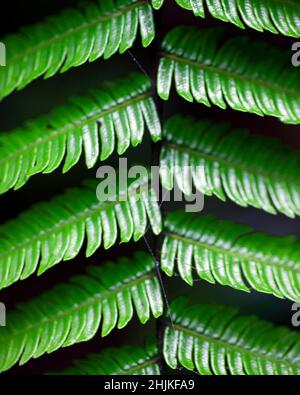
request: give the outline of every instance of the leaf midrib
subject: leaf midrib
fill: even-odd
[[[207,154],[185,146],[177,144],[173,142],[165,142],[164,145],[176,150],[196,156],[212,162],[217,162],[224,165],[229,168],[233,167],[238,168],[243,171],[251,173],[254,175],[259,175],[271,179],[278,181],[280,173],[279,171],[269,172],[263,170],[253,166],[245,165],[237,161],[232,160],[232,161],[213,155]],[[293,178],[288,175],[284,174],[284,181],[288,181],[294,184],[300,184],[300,179]]]
[[[236,73],[226,70],[222,68],[204,64],[182,57],[178,55],[165,52],[162,52],[162,56],[166,58],[170,59],[176,62],[187,64],[191,66],[216,73],[223,74],[223,75],[244,81],[250,82],[252,84],[262,87],[270,89],[274,91],[282,93],[283,92],[296,97],[296,98],[300,98],[299,92],[289,88],[265,81]]]
[[[103,293],[94,295],[87,300],[81,303],[71,307],[68,309],[58,313],[34,323],[34,324],[28,326],[24,329],[17,331],[5,336],[4,341],[14,337],[19,336],[47,323],[57,320],[65,316],[71,316],[71,314],[85,308],[86,306],[93,305],[99,302],[99,301],[107,299],[109,296],[114,295],[129,287],[130,288],[134,287],[137,284],[145,281],[154,277],[154,270],[148,273],[136,278],[128,283],[122,284],[118,287],[104,292]],[[22,310],[19,310],[20,314],[24,314]],[[67,285],[72,285],[72,282]]]
[[[24,245],[35,242],[37,240],[44,238],[53,233],[64,227],[74,223],[79,222],[95,213],[95,212],[100,211],[105,207],[107,209],[108,207],[117,205],[119,203],[117,199],[123,196],[124,192],[116,195],[116,201],[106,202],[101,202],[98,204],[93,204],[91,208],[85,209],[80,213],[75,215],[71,215],[67,220],[61,221],[51,227],[46,231],[42,230],[36,234],[33,238],[27,239],[20,243],[16,245],[1,253],[2,256],[6,256],[10,254],[14,251],[24,247]],[[145,190],[145,191],[149,189],[148,180],[147,182],[140,184],[140,188],[141,192]],[[127,196],[135,195],[135,188],[131,192],[130,188],[127,192]]]
[[[241,261],[246,261],[244,260],[255,262],[263,265],[270,266],[275,265],[284,269],[288,271],[296,272],[300,274],[300,264],[298,269],[294,267],[281,262],[269,262],[264,259],[259,258],[254,256],[243,256],[242,254],[234,252],[230,250],[225,249],[201,242],[182,236],[172,233],[167,230],[162,232],[171,238],[200,247],[208,249],[213,251],[217,253],[225,254],[238,259]]]
[[[5,156],[0,159],[0,165],[14,158],[19,156],[23,153],[29,151],[39,145],[43,144],[56,138],[61,135],[69,132],[70,130],[75,129],[83,128],[87,124],[98,121],[106,115],[110,114],[135,103],[151,97],[151,92],[149,91],[134,97],[112,107],[110,109],[104,110],[99,109],[99,113],[96,114],[94,113],[88,115],[84,115],[80,120],[71,123],[61,129],[52,131],[47,129],[44,130],[50,133],[33,141],[32,143],[25,145],[13,152]],[[25,128],[29,129],[30,125]],[[50,122],[49,122],[51,127],[51,120]]]
[[[143,4],[147,3],[147,0],[139,0],[137,2],[124,7],[121,7],[109,14],[103,15],[97,18],[83,24],[75,28],[69,30],[59,35],[55,35],[50,39],[42,42],[36,45],[26,49],[26,50],[17,54],[9,59],[9,66],[19,60],[29,55],[30,54],[35,52],[42,48],[50,45],[54,43],[62,40],[71,35],[76,34],[97,24],[121,15],[135,8],[137,8]]]
[[[288,360],[284,360],[282,357],[277,359],[273,356],[269,356],[249,349],[238,346],[235,344],[228,343],[219,339],[214,338],[204,334],[201,334],[183,326],[178,324],[172,324],[168,323],[170,328],[174,328],[178,330],[186,333],[194,337],[202,338],[206,341],[211,343],[215,343],[221,346],[221,347],[234,349],[242,354],[246,353],[256,357],[264,359],[274,363],[274,364],[283,363],[290,366],[292,368],[297,368],[298,365]]]

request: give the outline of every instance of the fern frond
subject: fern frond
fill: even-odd
[[[175,0],[178,5],[185,9],[193,11],[194,15],[205,18],[205,5],[210,15],[225,22],[229,22],[242,29],[246,26],[261,32],[265,31],[269,31],[276,34],[280,33],[284,35],[299,38],[300,36],[300,3],[297,1],[268,0],[267,2],[254,0],[223,0],[219,1],[211,0]],[[159,9],[165,0],[152,0],[152,4],[155,9]]]
[[[174,324],[167,327],[164,337],[164,354],[166,362],[174,370],[179,364],[190,370],[196,369],[201,375],[225,375],[229,374],[238,375],[300,375],[300,369],[300,335],[295,331],[291,331],[285,327],[276,327],[272,324],[252,316],[239,316],[237,309],[211,305],[197,305],[191,306],[186,299],[182,298],[173,302],[171,306],[172,320]]]
[[[119,348],[108,348],[98,354],[92,354],[83,359],[73,361],[74,366],[61,372],[55,372],[55,374],[66,375],[159,375],[160,373],[158,362],[158,353],[156,345],[153,342],[143,347],[132,346],[126,345]]]
[[[145,128],[148,128],[152,138],[156,143],[161,137],[161,126],[151,94],[151,82],[143,74],[133,73],[126,78],[104,85],[102,90],[95,90],[86,97],[73,98],[68,105],[57,108],[49,116],[45,116],[29,122],[23,128],[7,133],[2,133],[0,137],[0,193],[4,193],[11,188],[17,189],[23,186],[31,176],[40,173],[51,173],[64,161],[63,172],[70,170],[79,160],[84,150],[86,166],[89,168],[93,167],[98,159],[105,160],[113,153],[116,144],[119,155],[123,154],[131,144],[135,147],[142,142]]]
[[[254,231],[249,227],[224,220],[218,219],[213,216],[201,216],[196,218],[188,213],[174,212],[167,217],[164,224],[164,230],[165,234],[161,254],[161,268],[168,276],[172,276],[176,266],[182,279],[190,285],[193,285],[193,275],[195,271],[200,278],[211,283],[217,283],[235,288],[249,293],[248,285],[259,292],[269,293],[281,298],[285,297],[294,301],[300,301],[300,244],[295,237],[273,236]]]
[[[102,242],[106,250],[116,243],[119,235],[120,242],[136,241],[140,239],[146,231],[148,217],[155,235],[161,231],[161,220],[160,211],[153,191],[148,184],[148,178],[140,180],[139,184],[132,183],[127,190],[121,188],[115,196],[110,196],[106,201],[98,201],[96,194],[97,181],[91,180],[85,183],[83,187],[67,190],[65,194],[56,197],[51,201],[38,204],[14,219],[0,226],[0,288],[7,287],[16,281],[25,279],[37,270],[41,274],[60,262],[73,259],[78,253],[87,239],[86,256],[90,256],[98,249]]]
[[[102,56],[106,59],[118,51],[122,53],[131,47],[137,35],[137,29],[139,24],[143,47],[149,46],[154,37],[154,24],[151,5],[145,0],[108,0],[104,2],[86,2],[74,9],[67,9],[55,16],[48,17],[44,22],[24,28],[19,33],[5,37],[1,40],[7,47],[7,67],[1,68],[0,81],[0,100],[16,89],[20,90],[37,78],[41,76],[48,78],[59,72],[64,72],[73,67],[79,66],[88,61],[92,62]]]
[[[71,278],[69,283],[56,286],[51,290],[32,300],[19,305],[9,313],[7,318],[8,326],[0,329],[0,372],[5,371],[18,362],[22,365],[32,358],[37,358],[46,353],[50,353],[62,347],[66,347],[79,342],[87,341],[95,336],[99,328],[101,328],[101,337],[106,336],[116,327],[121,329],[131,320],[135,309],[141,323],[145,323],[149,320],[151,312],[156,319],[163,313],[163,303],[158,281],[154,274],[155,265],[151,257],[144,253],[136,253],[133,259],[122,258],[116,263],[110,262],[100,267],[92,266],[87,269],[87,274]]]
[[[267,115],[280,118],[283,122],[296,124],[300,123],[300,96],[298,86],[300,75],[300,70],[292,66],[289,54],[272,47],[265,43],[252,41],[247,36],[224,40],[225,32],[220,28],[198,30],[192,27],[176,27],[165,38],[162,45],[163,52],[159,67],[157,87],[159,96],[164,100],[168,99],[172,82],[174,76],[177,93],[189,102],[195,100],[208,106],[214,104],[225,110],[227,105],[235,110],[251,112],[260,115]]]
[[[163,135],[165,142],[160,155],[160,169],[162,186],[172,190],[175,179],[178,186],[185,194],[190,195],[193,184],[198,191],[209,196],[214,195],[226,202],[226,197],[243,207],[252,206],[272,214],[279,212],[292,218],[300,214],[300,179],[298,169],[300,165],[299,153],[289,149],[275,140],[258,135],[252,135],[243,129],[233,129],[226,123],[215,123],[206,119],[195,122],[193,118],[177,115],[170,118],[164,126]]]

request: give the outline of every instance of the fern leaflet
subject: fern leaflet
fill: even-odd
[[[98,354],[92,354],[83,359],[74,361],[73,364],[75,366],[58,373],[64,375],[159,375],[160,373],[158,362],[157,347],[153,342],[143,347],[132,346],[126,345],[119,348],[108,348]]]
[[[195,100],[208,106],[213,104],[225,109],[228,105],[235,110],[254,113],[258,115],[267,115],[277,117],[286,123],[300,124],[300,96],[297,88],[300,74],[299,70],[291,65],[290,56],[286,53],[270,46],[263,42],[253,42],[247,36],[224,40],[224,29],[217,28],[202,30],[198,30],[192,27],[176,27],[165,38],[162,45],[163,52],[159,67],[157,87],[158,93],[162,99],[167,100],[169,96],[172,80],[174,75],[177,93],[189,102]]]
[[[119,50],[122,53],[132,46],[137,34],[137,29],[139,24],[143,46],[148,46],[154,38],[154,24],[151,6],[144,0],[108,0],[104,2],[83,2],[81,6],[73,9],[67,9],[55,16],[48,17],[44,22],[24,28],[17,34],[8,36],[1,40],[7,47],[7,67],[1,69],[0,80],[0,100],[16,89],[22,89],[32,81],[41,76],[48,78],[59,72],[64,72],[73,67],[79,66],[88,61],[92,62],[102,56],[106,59]]]
[[[269,31],[276,34],[280,33],[284,35],[299,38],[300,36],[300,5],[298,1],[269,0],[266,2],[254,0],[175,0],[178,5],[185,9],[193,11],[194,15],[205,18],[205,5],[210,15],[225,22],[229,22],[243,29],[247,26],[260,32]],[[165,0],[152,0],[152,4],[155,9],[159,9]]]
[[[198,191],[210,196],[214,195],[225,202],[227,197],[242,207],[252,206],[263,210],[274,215],[277,211],[292,218],[300,214],[300,179],[298,169],[300,164],[299,153],[291,150],[274,140],[257,135],[252,135],[243,129],[231,129],[229,125],[225,123],[218,124],[206,119],[196,122],[193,118],[176,115],[169,119],[165,124],[163,134],[165,143],[162,149],[160,159],[162,185],[168,189],[172,189],[175,179],[178,186],[186,195],[190,195],[193,183]]]
[[[64,161],[63,172],[66,172],[76,164],[84,151],[87,168],[92,168],[99,157],[102,161],[106,159],[113,153],[116,143],[119,156],[123,154],[130,145],[136,146],[142,142],[145,126],[149,129],[153,141],[158,141],[161,136],[161,126],[151,94],[151,84],[145,75],[134,73],[125,78],[105,85],[102,90],[95,90],[86,97],[72,98],[69,105],[57,108],[49,116],[45,116],[29,122],[23,128],[7,133],[0,134],[0,193],[4,193],[11,188],[17,189],[23,186],[32,175],[39,173],[51,173]]]
[[[292,236],[282,237],[274,236],[252,231],[249,227],[224,220],[218,219],[210,215],[196,218],[187,213],[178,212],[168,215],[164,225],[165,234],[161,254],[161,268],[167,275],[172,276],[176,265],[183,280],[193,286],[193,267],[200,278],[211,283],[218,283],[249,292],[246,282],[253,288],[259,292],[270,293],[280,298],[285,297],[294,301],[300,301],[300,243]]]
[[[86,181],[82,188],[74,188],[48,202],[37,204],[27,211],[21,214],[19,218],[12,220],[0,226],[0,288],[7,287],[16,281],[25,279],[37,270],[39,275],[60,262],[73,259],[78,254],[87,238],[86,257],[90,256],[98,249],[102,242],[106,250],[116,243],[119,234],[120,242],[136,241],[140,239],[146,231],[148,215],[154,233],[158,234],[161,230],[161,220],[160,211],[155,196],[155,192],[148,185],[148,178],[130,184],[128,190],[120,189],[116,195],[108,196],[106,201],[98,201],[96,194],[97,183],[93,180]]]
[[[284,327],[275,327],[270,323],[260,320],[253,316],[239,316],[237,309],[211,305],[197,305],[191,306],[185,298],[179,298],[171,304],[171,312],[174,326],[167,326],[164,337],[164,354],[166,362],[171,368],[175,369],[179,363],[187,369],[192,370],[196,369],[201,375],[225,375],[229,374],[238,375],[300,375],[300,362],[299,358],[300,342],[299,334]]]
[[[32,358],[37,358],[46,353],[50,353],[62,347],[66,347],[93,338],[101,326],[101,336],[107,336],[116,326],[120,329],[126,326],[131,319],[135,310],[141,323],[145,323],[149,320],[151,311],[155,318],[159,317],[163,310],[163,303],[158,281],[154,274],[154,262],[146,253],[136,253],[133,259],[122,258],[115,264],[110,262],[100,267],[92,266],[87,269],[87,274],[71,278],[68,284],[60,284],[37,298],[19,305],[8,314],[8,326],[0,329],[0,372],[7,370],[19,361],[20,366]]]

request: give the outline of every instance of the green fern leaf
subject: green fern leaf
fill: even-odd
[[[88,61],[92,62],[102,56],[106,59],[118,51],[122,53],[132,46],[137,34],[137,29],[139,24],[143,47],[149,46],[154,37],[154,24],[151,5],[143,0],[107,0],[103,2],[85,2],[76,8],[64,10],[58,15],[49,17],[42,23],[24,28],[18,33],[7,37],[1,40],[7,47],[7,67],[1,69],[0,80],[0,100],[16,89],[21,89],[35,79],[41,76],[48,78],[59,72],[64,72],[73,67],[79,66]]]
[[[98,354],[92,354],[83,359],[74,361],[73,367],[58,373],[62,375],[159,375],[160,373],[158,362],[158,353],[156,345],[153,342],[144,347],[139,347],[126,345],[119,348],[109,348]]]
[[[291,331],[285,327],[276,327],[270,323],[260,320],[253,316],[239,316],[237,309],[211,305],[197,305],[191,306],[186,299],[182,298],[172,303],[171,310],[173,325],[167,327],[164,337],[164,354],[166,362],[174,370],[179,364],[189,370],[196,370],[203,375],[225,375],[229,374],[238,375],[300,375],[300,335],[295,331]]]
[[[249,227],[210,216],[195,217],[187,213],[176,212],[168,216],[164,224],[164,237],[161,254],[161,268],[168,276],[172,276],[176,266],[182,279],[190,285],[193,285],[193,268],[200,278],[211,283],[218,283],[248,292],[250,291],[247,285],[260,292],[269,293],[281,298],[285,297],[294,301],[300,301],[300,244],[295,237],[272,236],[252,231]]]
[[[179,0],[175,0],[178,5],[185,9],[193,11],[194,15],[205,18],[205,5],[210,15],[225,22],[229,22],[244,30],[246,24],[246,26],[261,32],[265,31],[269,31],[276,34],[280,33],[284,35],[299,38],[300,36],[300,5],[298,1],[267,0],[267,2],[254,0]],[[165,0],[152,0],[152,4],[155,9],[159,9]]]
[[[18,362],[22,365],[32,358],[37,358],[46,353],[50,353],[62,347],[89,340],[95,336],[101,326],[101,336],[106,336],[117,326],[120,330],[132,319],[134,308],[141,323],[145,324],[150,318],[151,312],[155,318],[159,317],[163,310],[163,303],[158,281],[154,274],[155,265],[151,257],[144,253],[137,253],[132,260],[123,258],[115,264],[110,262],[100,267],[92,266],[87,269],[87,274],[71,278],[69,283],[59,285],[35,299],[19,305],[9,313],[7,318],[8,326],[0,328],[0,371],[2,372],[8,369]]]
[[[85,238],[87,239],[86,256],[90,256],[98,249],[102,242],[106,250],[116,243],[119,235],[120,242],[136,241],[140,239],[146,231],[148,215],[154,233],[158,234],[161,230],[161,220],[160,211],[153,191],[148,185],[148,178],[141,180],[139,184],[132,183],[127,190],[120,189],[116,196],[111,196],[105,201],[98,201],[96,194],[97,181],[91,180],[87,181],[82,188],[72,189],[48,202],[38,204],[21,214],[19,218],[12,220],[0,226],[0,288],[7,287],[16,281],[25,279],[37,270],[41,274],[60,262],[73,259],[79,252],[83,245]]]
[[[116,143],[119,156],[131,145],[135,147],[142,142],[144,131],[147,126],[154,142],[158,141],[161,137],[161,126],[151,94],[151,82],[142,74],[133,73],[126,78],[104,85],[102,90],[91,92],[89,96],[70,99],[70,104],[56,109],[48,116],[41,117],[26,124],[24,128],[0,135],[0,193],[4,193],[11,188],[17,189],[23,186],[32,175],[39,173],[51,173],[64,161],[63,173],[71,169],[79,160],[84,150],[86,165],[89,168],[93,167],[100,156],[101,161],[106,159],[113,153]]]
[[[297,87],[300,76],[300,71],[292,66],[290,57],[288,53],[269,46],[263,42],[255,42],[246,37],[233,38],[224,42],[224,29],[214,29],[198,30],[192,27],[176,27],[165,38],[162,45],[163,52],[159,67],[157,87],[159,96],[164,100],[168,99],[174,74],[176,89],[179,95],[189,101],[195,100],[208,106],[213,104],[225,109],[228,105],[235,110],[251,112],[260,115],[267,115],[280,118],[283,122],[296,124],[300,123],[300,95]]]
[[[161,152],[160,162],[162,186],[172,190],[175,178],[178,187],[187,195],[191,194],[192,184],[203,194],[216,196],[223,201],[228,197],[237,204],[244,207],[251,206],[264,210],[271,214],[282,213],[292,218],[300,214],[300,179],[298,169],[300,165],[299,153],[291,150],[274,140],[257,135],[252,135],[242,129],[231,129],[229,125],[225,123],[216,124],[206,119],[197,122],[192,118],[176,115],[168,120],[164,127],[163,135],[165,142]]]

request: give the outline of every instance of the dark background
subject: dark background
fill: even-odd
[[[139,37],[130,54],[116,55],[107,61],[99,60],[91,64],[87,64],[45,81],[41,79],[35,81],[20,92],[13,93],[0,104],[0,131],[5,132],[22,125],[24,121],[49,111],[57,105],[65,103],[68,97],[73,95],[84,94],[92,87],[98,87],[102,82],[122,76],[131,71],[136,71],[139,63],[153,79],[153,65],[156,61],[155,44],[148,49],[141,49]],[[196,282],[192,289],[179,278],[175,277],[166,281],[169,300],[175,295],[188,295],[196,302],[213,302],[241,306],[244,313],[256,314],[275,323],[291,326],[291,302],[253,291],[249,294],[216,285],[212,286],[202,281]],[[134,243],[114,247],[108,251],[98,250],[93,257],[86,259],[83,252],[73,261],[59,264],[39,278],[33,275],[26,281],[17,283],[0,292],[0,301],[6,303],[8,310],[16,303],[37,295],[73,274],[82,272],[87,265],[94,264],[100,265],[107,260],[130,254],[137,249],[147,250],[145,242]],[[234,126],[249,128],[251,132],[279,138],[282,142],[296,149],[300,148],[300,126],[287,126],[270,117],[261,118],[255,115],[236,112],[229,109],[224,111],[215,107],[209,109],[201,105],[188,103],[174,94],[168,103],[163,103],[163,117],[167,118],[172,113],[180,112],[200,117],[208,116],[218,121],[227,120]],[[88,172],[82,160],[68,173],[62,176],[60,169],[50,175],[35,176],[19,191],[6,193],[0,197],[0,221],[3,222],[14,217],[37,201],[46,200],[61,192],[67,187],[77,185],[86,177],[95,177],[96,167]],[[70,365],[72,359],[85,355],[89,352],[100,351],[103,347],[128,343],[141,344],[145,334],[154,334],[156,324],[152,321],[143,328],[135,319],[123,330],[114,332],[103,340],[98,334],[93,340],[64,349],[30,362],[23,367],[15,367],[5,374],[43,373],[52,370],[59,370]],[[254,229],[281,235],[292,233],[300,235],[300,219],[292,220],[282,215],[273,216],[252,208],[242,208],[230,202],[224,203],[215,198],[205,198],[204,212],[211,212],[220,216],[251,225]],[[41,1],[28,0],[22,1],[1,2],[0,11],[0,41],[6,34],[16,32],[21,26],[37,22],[50,14],[77,3],[75,0],[63,0]],[[168,0],[162,10],[155,13],[158,32],[156,42],[167,33],[171,27],[180,24],[195,25],[201,27],[221,25],[223,23],[208,17],[204,20],[194,17],[192,13],[177,6],[174,0]],[[230,24],[223,25],[231,34],[246,34],[256,39],[263,39],[287,51],[291,51],[291,46],[295,39],[273,35],[268,33],[260,34],[247,28],[246,33]],[[131,149],[124,154],[133,162],[152,163],[153,153],[149,138],[146,134],[143,145],[135,149]],[[106,162],[117,165],[117,155]]]

